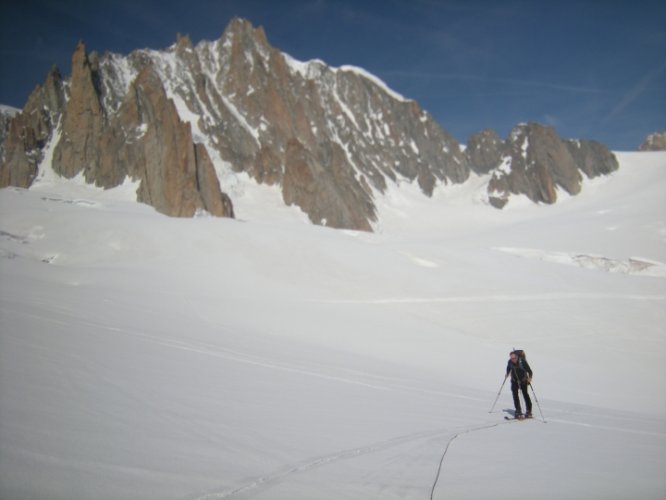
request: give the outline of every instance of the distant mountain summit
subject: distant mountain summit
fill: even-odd
[[[232,200],[221,189],[220,180],[241,171],[259,183],[280,186],[284,203],[300,207],[314,224],[371,231],[377,219],[375,200],[383,195],[391,182],[417,182],[426,197],[450,183],[464,183],[472,172],[488,176],[488,202],[502,208],[512,194],[525,194],[535,202],[554,203],[558,187],[576,195],[583,176],[603,175],[617,168],[617,161],[604,145],[590,141],[562,141],[553,129],[535,124],[519,125],[504,142],[491,130],[471,136],[466,150],[414,101],[406,99],[360,68],[348,66],[333,68],[320,61],[300,62],[270,46],[263,30],[242,19],[232,20],[219,40],[193,45],[188,37],[179,35],[175,44],[164,51],[138,50],[127,55],[88,53],[80,42],[73,55],[71,77],[65,81],[54,67],[43,84],[33,92],[23,110],[10,121],[0,172],[0,185],[31,186],[44,162],[65,178],[82,174],[88,182],[107,188],[118,186],[127,177],[140,182],[136,198],[171,216],[193,216],[199,209],[221,216],[233,216]]]
[[[660,132],[656,132],[648,135],[643,143],[638,147],[639,151],[666,151],[666,131],[662,131]]]
[[[583,140],[562,140],[553,128],[535,123],[517,125],[510,133],[506,141],[487,148],[493,151],[497,149],[500,153],[499,165],[490,170],[491,178],[488,187],[489,201],[495,207],[502,208],[512,194],[525,194],[531,201],[551,204],[556,202],[558,187],[572,195],[578,194],[582,186],[583,174],[589,178],[611,173],[619,167],[616,157],[603,145],[595,141]]]

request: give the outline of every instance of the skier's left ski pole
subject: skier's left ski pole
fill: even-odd
[[[532,390],[537,406],[539,409],[542,418],[542,422],[547,423],[543,415],[537,396],[535,392],[532,384],[530,380],[529,385]]]
[[[498,401],[502,390],[508,377],[508,374],[507,374],[499,390],[496,398],[491,408],[488,413],[492,413],[493,410],[497,402]]]

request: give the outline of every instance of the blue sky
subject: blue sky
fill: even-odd
[[[70,73],[70,57],[79,38],[84,40],[89,50],[127,53],[136,48],[163,48],[172,44],[177,32],[189,34],[193,41],[218,39],[230,19],[237,15],[265,28],[270,44],[302,60],[319,58],[332,65],[352,64],[366,68],[404,96],[415,99],[462,143],[475,131],[492,127],[503,137],[518,122],[535,121],[553,125],[563,137],[589,138],[601,141],[618,150],[634,150],[649,132],[666,129],[666,1],[522,1],[353,0],[269,1],[250,0],[78,1],[14,1],[0,0],[0,103],[22,107],[33,88],[43,81],[52,64],[57,64],[65,76]]]

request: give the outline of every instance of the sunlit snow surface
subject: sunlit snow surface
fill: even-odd
[[[238,219],[170,219],[133,200],[135,183],[107,192],[44,172],[31,190],[0,190],[0,499],[218,499],[429,499],[443,451],[451,439],[433,498],[515,499],[519,491],[533,499],[662,498],[666,495],[666,381],[664,376],[666,309],[666,154],[660,153],[619,154],[621,170],[609,177],[586,181],[580,196],[563,198],[556,206],[534,205],[516,197],[500,212],[484,203],[484,178],[474,178],[462,186],[441,186],[429,200],[413,185],[391,186],[385,198],[377,199],[379,219],[374,235],[312,226],[298,209],[282,205],[279,189],[256,186],[247,177],[230,174],[223,182],[233,199]],[[502,415],[513,406],[506,386],[493,413],[488,413],[502,382],[509,349],[524,348],[535,371],[534,387],[546,421],[505,422]]]

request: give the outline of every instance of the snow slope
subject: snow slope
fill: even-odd
[[[609,177],[585,182],[582,194],[548,207],[514,200],[501,212],[482,203],[481,178],[438,191],[430,201],[411,185],[394,186],[381,204],[376,235],[310,226],[301,212],[280,204],[279,193],[238,177],[234,201],[239,220],[167,218],[131,200],[132,185],[107,192],[45,174],[30,190],[0,190],[0,498],[284,499],[307,498],[514,498],[518,469],[521,490],[535,498],[663,498],[666,494],[666,382],[664,378],[666,307],[666,155],[662,153],[620,153],[621,170]],[[502,382],[509,349],[524,348],[535,371],[534,386],[546,421],[506,422],[501,417],[513,406],[506,386],[493,413],[488,412]]]

